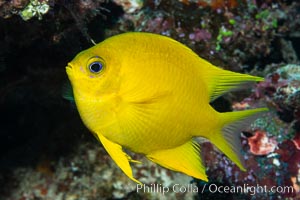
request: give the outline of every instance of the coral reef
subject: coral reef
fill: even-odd
[[[300,152],[298,147],[299,137],[299,99],[298,93],[300,92],[299,65],[289,64],[285,65],[273,65],[265,68],[266,80],[258,84],[253,94],[242,101],[233,104],[233,108],[238,110],[261,105],[262,101],[268,104],[271,110],[268,114],[256,120],[251,126],[248,131],[244,133],[247,140],[244,141],[245,147],[250,153],[246,154],[246,162],[250,169],[255,181],[260,183],[261,185],[265,184],[269,187],[276,185],[283,187],[294,187],[293,193],[287,192],[279,194],[272,194],[266,195],[272,198],[289,198],[299,198],[299,171],[300,173],[299,156]],[[264,167],[263,171],[256,167]]]
[[[266,155],[273,152],[277,146],[277,141],[272,138],[268,138],[265,132],[260,131],[256,131],[253,136],[248,138],[248,143],[250,147],[250,152],[255,155]]]
[[[273,0],[263,1],[244,0],[240,1],[234,0],[221,1],[217,0],[114,0],[110,1],[98,0],[76,0],[72,1],[44,0],[0,0],[0,106],[1,120],[0,161],[0,199],[121,199],[193,199],[197,198],[206,199],[300,199],[300,191],[300,48],[300,3],[296,1]],[[137,178],[149,185],[154,184],[169,187],[175,184],[197,186],[200,190],[196,192],[163,193],[159,192],[137,192],[137,185],[127,178],[116,166],[101,146],[82,124],[73,103],[63,99],[61,93],[61,88],[67,80],[64,67],[74,55],[109,36],[128,31],[142,31],[158,33],[169,36],[187,45],[202,57],[223,68],[231,70],[265,77],[265,81],[241,91],[228,94],[212,103],[213,107],[221,112],[267,106],[271,111],[256,119],[252,124],[244,128],[241,139],[247,172],[242,172],[211,144],[200,138],[201,150],[210,181],[206,183],[162,168],[137,155],[131,155],[142,160],[143,165],[134,164],[133,169]],[[211,192],[203,187],[214,184],[220,186],[266,186],[269,192],[260,192],[254,195],[249,192],[229,193]],[[270,192],[273,185],[282,190]]]
[[[299,28],[299,23],[294,20],[300,16],[297,13],[298,5],[294,2],[287,6],[284,2],[261,3],[254,1],[229,1],[183,1],[183,3],[175,1],[153,1],[144,3],[153,10],[145,9],[135,14],[125,14],[119,22],[119,31],[145,31],[158,33],[170,36],[192,48],[203,57],[213,61],[217,59],[216,64],[221,64],[224,66],[241,66],[232,69],[237,71],[246,70],[250,70],[255,67],[262,67],[267,64],[279,62],[280,58],[284,59],[290,59],[292,54],[286,53],[287,49],[292,50],[290,40],[284,39],[280,35],[289,35],[291,30],[295,30]],[[294,51],[293,62],[286,60],[289,63],[296,63],[298,55]],[[223,2],[227,2],[228,6],[223,6]],[[115,34],[115,30],[111,33],[107,35]],[[275,51],[282,48],[282,52]],[[190,14],[186,15],[187,9]],[[291,39],[295,38],[292,35]],[[286,47],[280,48],[282,46]]]
[[[46,14],[49,11],[50,7],[47,3],[47,1],[41,1],[41,2],[37,0],[32,0],[20,13],[20,15],[25,21],[30,19],[35,16],[40,20],[42,19],[42,15]]]
[[[144,3],[144,1],[142,0],[114,0],[114,2],[118,5],[122,6],[123,10],[127,13],[132,13],[137,11],[141,9]]]
[[[79,144],[76,150],[68,158],[62,157],[57,161],[45,159],[39,161],[34,168],[27,168],[25,167],[19,168],[9,175],[17,178],[7,185],[18,185],[18,189],[11,188],[9,191],[4,191],[6,194],[5,199],[9,200],[22,199],[54,199],[58,200],[85,199],[91,200],[104,199],[161,199],[162,197],[168,199],[180,199],[184,198],[191,199],[198,193],[175,193],[170,192],[163,195],[159,191],[153,192],[145,192],[142,190],[137,190],[137,185],[125,176],[122,171],[115,167],[115,164],[103,148],[95,141],[92,142]],[[154,183],[160,186],[171,187],[175,184],[187,185],[191,182],[192,178],[186,176],[178,173],[170,173],[166,169],[159,167],[138,155],[138,159],[142,161],[144,165],[135,165],[134,171],[144,183],[150,185]]]

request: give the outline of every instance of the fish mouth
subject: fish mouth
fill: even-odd
[[[73,68],[71,64],[69,62],[68,65],[66,67],[66,71],[69,77],[70,76],[72,75]]]
[[[73,67],[71,63],[67,63],[69,64],[65,67],[68,68],[72,69]]]

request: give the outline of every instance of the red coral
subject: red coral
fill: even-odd
[[[298,176],[299,169],[299,165],[298,164],[300,161],[300,152],[294,142],[293,142],[289,140],[285,140],[281,145],[280,143],[279,148],[276,152],[280,155],[280,159],[284,162],[288,164],[287,169],[289,171],[289,175],[292,177],[293,176]]]
[[[276,140],[272,138],[268,138],[265,132],[261,131],[256,131],[254,136],[248,138],[248,143],[250,147],[250,151],[255,155],[266,155],[274,151],[277,146],[277,144]]]
[[[226,8],[230,9],[234,9],[235,8],[240,4],[244,3],[244,1],[230,0],[209,0],[211,1],[203,0],[199,0],[198,3],[199,6],[205,7],[209,6],[213,9],[215,10],[220,9]]]
[[[296,133],[296,134],[292,141],[297,149],[300,150],[300,132]]]

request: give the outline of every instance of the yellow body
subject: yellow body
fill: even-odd
[[[241,160],[239,138],[239,129],[247,117],[266,110],[265,108],[229,113],[218,113],[208,103],[226,92],[237,87],[241,83],[264,80],[262,78],[226,71],[218,68],[199,57],[187,47],[167,37],[148,33],[127,33],[112,37],[77,55],[75,59],[68,64],[67,72],[72,85],[76,104],[83,122],[95,135],[101,142],[111,156],[128,177],[139,183],[133,176],[130,168],[129,161],[134,161],[121,149],[124,147],[134,152],[143,154],[149,159],[167,168],[207,181],[204,167],[199,156],[199,146],[193,141],[193,137],[201,136],[207,138],[214,144],[242,169],[244,168]],[[90,69],[91,63],[101,64],[102,68],[100,72],[95,73]]]

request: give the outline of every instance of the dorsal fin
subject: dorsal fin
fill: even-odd
[[[213,65],[209,65],[203,74],[203,78],[206,79],[205,82],[207,84],[210,100],[209,99],[210,102],[221,96],[223,94],[236,89],[243,84],[245,84],[253,82],[263,81],[265,79],[264,78],[248,75],[224,70]]]

